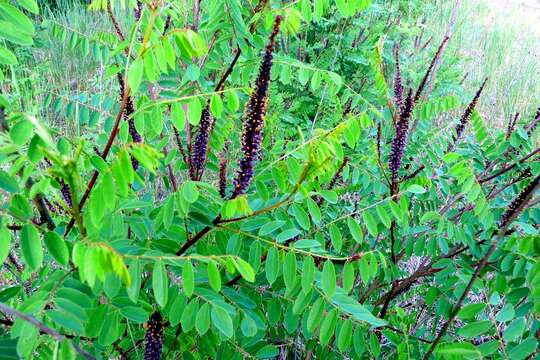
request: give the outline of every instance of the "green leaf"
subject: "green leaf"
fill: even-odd
[[[291,210],[296,220],[301,227],[305,230],[309,230],[311,226],[310,220],[308,215],[306,211],[303,209],[301,205],[297,204],[293,204],[291,208]]]
[[[522,335],[524,331],[526,326],[526,322],[524,318],[520,317],[511,322],[505,330],[503,334],[503,339],[506,341],[514,341],[518,339]]]
[[[213,304],[211,314],[212,323],[225,337],[230,338],[234,335],[232,319],[226,310],[219,306]]]
[[[183,331],[188,332],[195,326],[196,320],[196,316],[198,312],[199,306],[199,301],[197,297],[194,297],[188,304],[185,308],[182,314],[181,319],[181,325]]]
[[[329,227],[329,231],[332,245],[338,253],[341,252],[343,241],[342,235],[338,227],[334,224],[333,224]]]
[[[534,338],[530,337],[511,349],[508,353],[508,358],[514,360],[519,360],[524,359],[535,352],[538,345],[538,341]]]
[[[15,124],[9,131],[9,135],[14,144],[21,146],[25,143],[34,135],[33,131],[33,126],[31,122],[25,119],[22,119]]]
[[[455,358],[464,359],[482,359],[481,353],[477,350],[475,346],[469,343],[465,342],[460,342],[462,343],[442,344],[438,347],[437,354],[442,356],[445,359],[457,359]]]
[[[0,64],[9,65],[17,65],[18,61],[15,55],[11,51],[6,48],[2,46],[0,46]]]
[[[295,228],[291,229],[288,229],[282,232],[276,236],[276,241],[279,243],[283,243],[295,237],[301,233],[301,231]]]
[[[32,215],[32,209],[27,199],[19,194],[15,194],[11,200],[10,207],[10,211],[16,216],[25,219],[29,219]]]
[[[208,330],[210,326],[210,307],[208,303],[204,303],[199,309],[197,313],[195,326],[197,331],[199,335],[204,335]]]
[[[318,225],[320,224],[322,216],[320,208],[314,200],[310,198],[306,199],[308,210],[314,223]]]
[[[194,280],[194,271],[193,266],[190,260],[186,260],[184,263],[182,270],[182,285],[184,292],[184,293],[188,298],[192,296],[194,289],[195,285]]]
[[[360,244],[362,243],[364,239],[363,232],[360,226],[352,216],[347,218],[347,224],[350,232],[353,238],[356,242]]]
[[[257,351],[256,356],[259,359],[273,359],[279,355],[279,348],[274,345],[266,345]]]
[[[140,324],[144,323],[148,320],[149,316],[147,312],[142,309],[142,308],[134,306],[128,306],[120,308],[120,312],[122,315],[130,320]]]
[[[220,95],[219,94],[215,94],[211,96],[210,104],[210,108],[212,113],[215,118],[220,118],[222,114],[223,110],[223,102]]]
[[[175,326],[179,324],[182,318],[183,313],[185,308],[186,308],[187,298],[181,294],[178,294],[176,297],[169,310],[169,319],[171,326]]]
[[[243,335],[247,337],[252,337],[256,335],[257,333],[257,324],[253,318],[245,313],[243,318],[240,324],[240,327]]]
[[[23,258],[25,262],[32,270],[36,270],[41,267],[43,260],[43,250],[37,229],[32,225],[26,225],[22,226],[21,233],[21,246]]]
[[[215,262],[214,261],[210,261],[207,266],[207,272],[210,286],[214,291],[219,292],[221,289],[221,278],[219,270]]]
[[[301,280],[302,288],[305,292],[312,288],[315,277],[315,266],[314,259],[310,256],[306,256],[305,258],[304,256],[303,266],[303,270]]]
[[[187,180],[182,186],[182,195],[185,200],[190,204],[196,202],[199,197],[199,191],[195,182]]]
[[[378,234],[378,228],[377,223],[374,218],[370,212],[364,212],[362,216],[367,228],[369,233],[375,238]]]
[[[422,194],[426,192],[426,189],[420,185],[412,184],[407,188],[407,192],[409,192],[415,194]]]
[[[52,231],[50,231],[45,234],[44,239],[45,244],[51,256],[60,264],[67,267],[69,260],[69,252],[66,244],[64,240],[60,235]]]
[[[321,325],[320,330],[319,337],[321,345],[324,347],[328,344],[334,333],[335,328],[337,321],[338,314],[336,309],[332,309],[324,318]]]
[[[11,233],[6,227],[2,226],[1,228],[0,226],[0,263],[3,264],[9,254],[10,247],[12,238]]]
[[[346,293],[349,293],[352,289],[354,285],[355,277],[355,273],[354,266],[352,262],[348,262],[343,266],[342,285],[342,286]]]
[[[458,312],[458,316],[462,319],[469,319],[473,318],[479,313],[486,307],[486,303],[476,303],[472,304],[468,304],[462,307],[462,309]]]
[[[335,294],[336,288],[336,275],[334,266],[331,260],[327,260],[323,266],[322,279],[322,289],[327,297],[331,298]]]
[[[163,308],[166,306],[168,298],[168,281],[169,281],[166,269],[164,264],[161,260],[157,260],[154,264],[152,276],[152,286],[154,295],[158,304]]]
[[[201,119],[202,107],[200,100],[197,98],[193,98],[188,104],[188,122],[192,125],[198,125]]]
[[[243,278],[249,282],[254,282],[255,280],[255,273],[253,269],[249,263],[244,260],[240,258],[236,258],[234,263],[236,268],[242,277]]]
[[[144,70],[144,64],[142,58],[138,57],[129,65],[127,77],[127,81],[132,94],[138,93],[137,92],[141,83]]]
[[[381,326],[385,326],[387,323],[383,320],[374,316],[368,309],[353,298],[349,296],[342,294],[337,294],[332,298],[332,302],[343,312],[349,313],[355,319],[359,321],[364,321],[374,326],[380,327]]]
[[[33,36],[35,32],[34,26],[31,20],[21,11],[15,7],[7,3],[0,3],[0,17],[12,24],[11,31],[17,33],[21,32],[27,35]]]
[[[491,328],[493,324],[488,320],[483,321],[477,321],[469,323],[459,329],[457,333],[461,336],[468,338],[473,338],[486,332]]]
[[[340,352],[344,353],[350,346],[352,338],[352,322],[349,318],[343,322],[343,323],[340,329],[340,331],[337,340],[337,346]]]
[[[379,218],[384,225],[385,227],[389,229],[391,225],[391,220],[387,212],[383,206],[380,205],[376,207],[376,211],[379,217]]]
[[[287,253],[285,260],[283,264],[283,277],[285,284],[287,288],[291,288],[295,285],[296,275],[296,270],[297,268],[296,257],[293,251]]]
[[[227,107],[233,112],[237,111],[239,109],[240,103],[238,96],[236,92],[237,91],[228,91],[226,94],[227,103]]]
[[[267,259],[265,265],[265,269],[266,277],[270,285],[274,283],[277,278],[279,274],[279,257],[278,252],[275,247],[271,247],[268,251],[267,255]]]
[[[2,170],[0,170],[0,189],[2,189],[10,193],[15,193],[19,191],[19,187],[17,181],[11,176],[6,172]]]
[[[58,359],[65,360],[74,360],[77,358],[75,349],[73,347],[68,339],[64,339],[66,340],[61,341],[59,348],[58,357]]]
[[[307,322],[307,330],[311,333],[313,333],[317,327],[319,325],[322,318],[325,303],[323,298],[319,297],[315,302],[311,308],[308,315]]]
[[[34,0],[17,0],[18,4],[30,12],[35,14],[39,14],[39,8],[37,2]]]
[[[264,236],[270,234],[276,230],[282,227],[286,222],[282,220],[275,220],[277,221],[272,221],[265,224],[259,229],[258,235],[260,236]]]

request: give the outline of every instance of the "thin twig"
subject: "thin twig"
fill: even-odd
[[[27,315],[15,309],[8,306],[4,303],[0,301],[0,311],[8,315],[19,318],[37,327],[40,331],[49,335],[57,341],[62,342],[60,341],[69,340],[69,339],[55,330],[47,326],[41,322],[31,315]],[[77,352],[86,359],[92,360],[96,359],[92,355],[83,349],[77,344],[75,342],[71,342],[72,345]]]

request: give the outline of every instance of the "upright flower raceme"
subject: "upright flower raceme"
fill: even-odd
[[[450,37],[445,36],[442,41],[433,58],[427,70],[418,87],[413,99],[413,103],[417,103],[421,96],[425,88],[429,78],[434,69],[437,62],[446,44]]]
[[[461,137],[465,128],[468,123],[475,108],[488,79],[486,78],[476,93],[473,99],[464,112],[460,120],[455,129],[455,132],[452,139],[452,143],[449,147],[448,151],[452,151],[455,146],[457,142]]]
[[[209,137],[214,121],[209,109],[209,104],[202,110],[201,117],[199,124],[199,129],[192,148],[190,175],[193,180],[200,180],[206,161],[209,141]]]
[[[524,209],[534,194],[538,187],[540,183],[540,175],[537,175],[512,201],[508,206],[506,210],[501,217],[498,224],[499,229],[502,230],[506,229],[519,215]]]
[[[160,313],[156,311],[150,317],[146,325],[146,331],[144,340],[145,344],[144,360],[157,360],[161,359],[163,340],[163,326],[162,317]]]
[[[249,100],[247,107],[243,125],[242,144],[243,157],[239,162],[239,168],[234,183],[234,189],[231,198],[235,198],[239,195],[243,194],[248,187],[253,177],[255,163],[259,156],[262,139],[262,132],[264,125],[264,117],[266,113],[268,101],[268,89],[270,80],[275,40],[278,33],[280,24],[282,19],[281,16],[277,16],[274,23],[273,29],[266,47],[255,86],[255,90]]]
[[[400,67],[399,54],[399,46],[396,46],[395,51],[395,61],[396,71],[394,81],[394,88],[395,104],[398,109],[401,109],[403,100],[403,87]]]
[[[226,198],[227,178],[227,167],[228,163],[227,159],[223,153],[220,157],[219,170],[219,192],[222,198],[224,199]]]
[[[139,0],[136,2],[136,6],[134,10],[134,15],[135,21],[139,21],[139,20],[141,16],[142,8],[143,6],[140,0]]]
[[[515,129],[515,127],[519,118],[520,114],[518,111],[514,116],[515,117],[510,118],[507,128],[506,134],[505,135],[505,139],[508,140],[514,131]]]
[[[401,165],[407,142],[409,123],[414,104],[412,90],[410,88],[408,94],[402,106],[398,120],[396,124],[396,132],[392,141],[392,145],[389,160],[389,166],[391,174],[391,181],[394,188],[397,183],[399,170]],[[397,190],[393,188],[392,191]]]
[[[70,188],[66,182],[62,179],[60,178],[56,178],[56,179],[60,185],[60,191],[64,200],[66,204],[71,209],[73,204],[72,203],[72,196]],[[50,168],[52,164],[49,159],[45,158],[44,160]]]
[[[425,88],[429,78],[432,73],[449,37],[444,37],[432,59],[430,64],[419,85],[415,93],[410,88],[405,99],[403,97],[403,89],[400,65],[399,62],[399,49],[397,46],[395,51],[396,65],[396,73],[394,83],[394,92],[395,100],[399,113],[399,118],[395,125],[396,130],[395,135],[392,141],[392,146],[389,161],[389,167],[391,174],[391,191],[393,195],[397,194],[399,183],[399,170],[401,166],[407,142],[409,129],[409,123],[415,106],[418,102]]]

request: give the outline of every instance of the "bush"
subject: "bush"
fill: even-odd
[[[250,1],[226,0],[199,3],[144,1],[121,10],[120,3],[94,0],[88,9],[106,14],[112,24],[110,32],[80,33],[58,21],[31,20],[38,9],[32,0],[19,2],[28,12],[0,1],[0,16],[16,30],[0,33],[6,44],[0,51],[5,92],[0,99],[2,216],[0,223],[0,260],[5,261],[0,294],[0,342],[8,358],[256,358],[525,358],[536,352],[540,285],[537,191],[540,179],[532,138],[540,119],[540,109],[526,125],[512,121],[505,130],[489,130],[476,106],[496,79],[487,79],[469,93],[459,86],[460,78],[444,63],[447,38],[426,43],[417,21],[424,2],[382,2],[366,0],[303,0],[289,4],[264,0],[252,9]],[[85,58],[99,69],[89,78],[72,79],[83,86],[57,88],[54,81],[39,82],[41,98],[27,98],[16,90],[21,72],[16,55],[21,51],[40,53],[40,40],[52,41],[74,53],[73,63]],[[34,77],[48,78],[47,69],[28,67]]]

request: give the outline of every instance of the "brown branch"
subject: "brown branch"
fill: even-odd
[[[125,38],[120,27],[118,22],[117,22],[116,18],[112,12],[111,3],[110,1],[107,1],[107,12],[110,18],[116,33],[118,37],[121,42],[125,41]]]
[[[214,89],[217,93],[217,91],[221,91],[225,82],[228,77],[232,72],[239,58],[242,51],[241,51],[240,47],[238,47],[234,50],[235,54],[233,58],[233,59],[226,70],[222,75],[220,79],[216,85]]]
[[[15,309],[8,306],[4,303],[0,301],[0,311],[5,314],[15,317],[19,318],[35,326],[42,332],[51,336],[55,340],[60,342],[65,340],[69,341],[67,337],[61,334],[57,331],[47,326],[41,322],[31,315],[27,315]],[[92,355],[83,349],[77,344],[75,342],[71,342],[72,345],[77,352],[86,359],[92,360],[96,359]]]
[[[126,87],[123,95],[121,105],[116,117],[114,125],[106,145],[104,149],[101,153],[101,158],[105,160],[119,131],[119,127],[122,116],[129,98],[129,89]],[[80,201],[79,202],[79,210],[83,210],[82,209],[92,190],[96,182],[99,175],[99,171],[94,171],[94,172]],[[75,222],[73,216],[65,230],[64,237],[68,235],[73,226]]]
[[[519,159],[519,160],[510,165],[508,165],[504,167],[500,170],[494,174],[485,178],[477,180],[480,184],[488,182],[506,173],[514,168],[519,164],[523,163],[530,158],[540,153],[540,147],[533,151]]]

